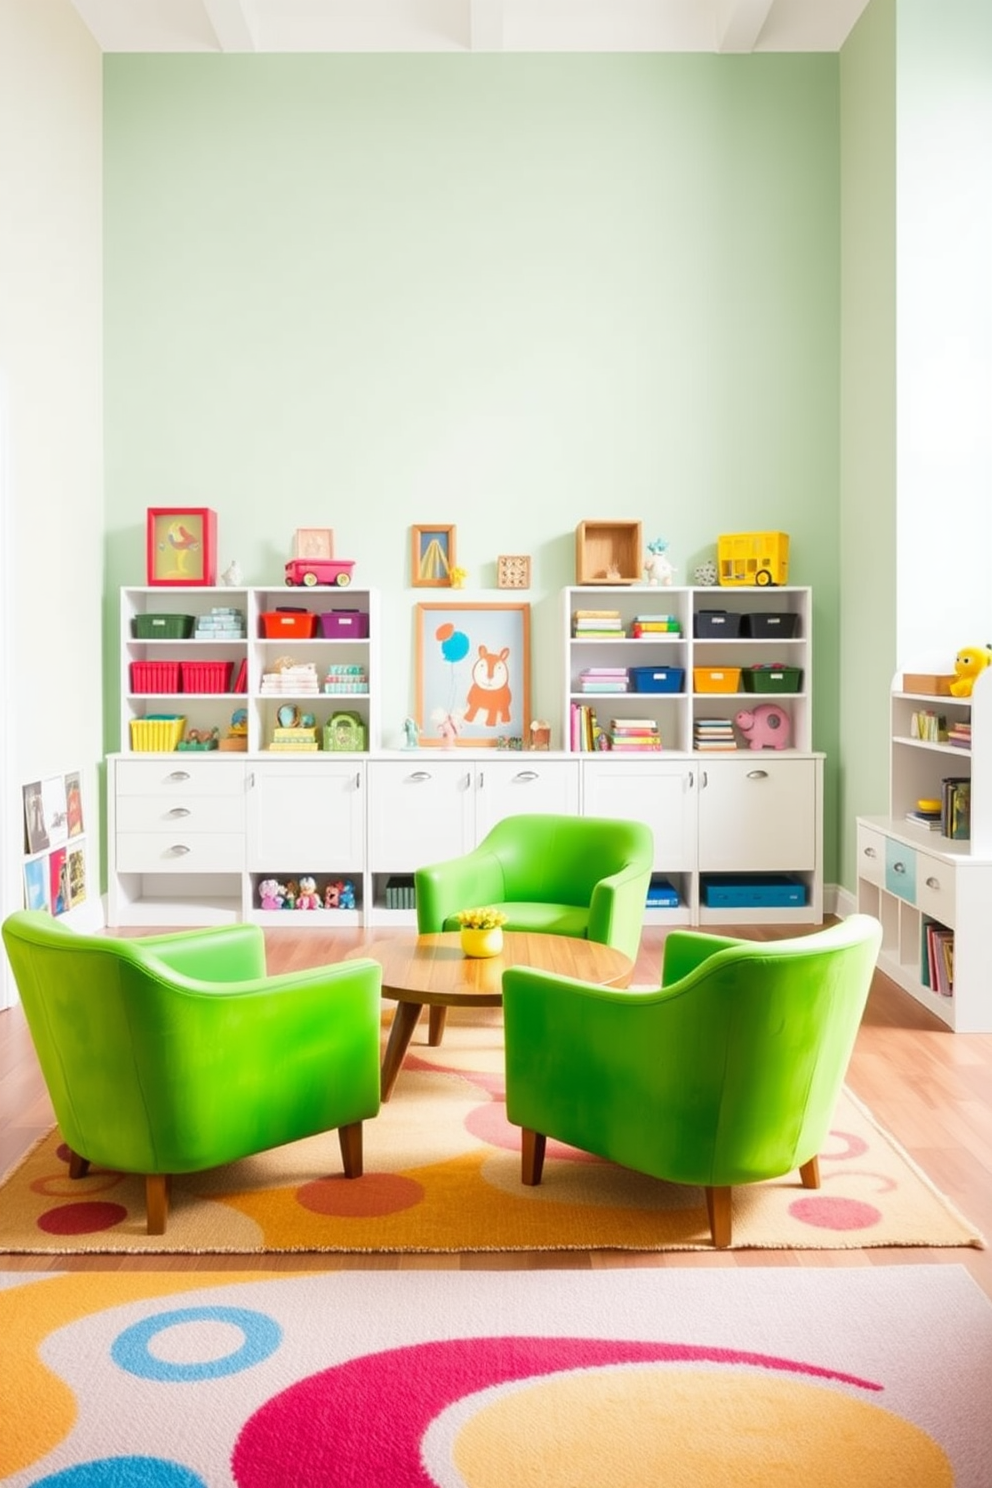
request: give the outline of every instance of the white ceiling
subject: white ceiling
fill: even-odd
[[[870,0],[71,0],[104,52],[508,52],[831,52],[839,49]]]

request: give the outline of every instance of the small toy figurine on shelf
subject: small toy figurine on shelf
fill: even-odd
[[[992,650],[988,647],[974,646],[961,649],[957,654],[954,665],[956,675],[949,685],[949,691],[952,696],[966,698],[971,696],[975,679],[992,661]]]
[[[666,555],[669,544],[666,539],[657,538],[647,544],[644,568],[649,586],[671,586],[676,570]]]
[[[454,748],[461,728],[462,719],[460,713],[454,713],[439,707],[432,712],[432,721],[437,725],[443,748]]]
[[[340,883],[339,887],[338,907],[344,909],[355,909],[356,903],[353,883],[349,879]]]
[[[419,729],[415,720],[411,717],[407,717],[404,723],[405,749],[415,749],[419,747]]]
[[[297,881],[292,879],[287,881],[284,891],[284,899],[283,908],[287,910],[293,910],[295,909],[299,891],[299,886]]]
[[[311,875],[303,875],[299,882],[299,893],[296,900],[295,909],[300,910],[317,910],[322,906],[316,890],[316,881]]]
[[[339,907],[339,901],[341,884],[336,882],[334,883],[328,883],[325,888],[324,901],[324,907],[327,909],[333,909]]]
[[[275,879],[265,879],[259,883],[258,890],[260,901],[260,907],[264,910],[278,910],[282,908],[284,897],[282,887]]]
[[[243,574],[240,565],[235,558],[221,575],[220,580],[221,585],[229,587],[242,587],[244,582]]]

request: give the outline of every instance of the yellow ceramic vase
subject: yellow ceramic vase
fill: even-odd
[[[460,932],[461,947],[465,955],[472,958],[484,958],[499,955],[503,948],[503,934],[501,925],[488,928],[479,928],[463,927]]]

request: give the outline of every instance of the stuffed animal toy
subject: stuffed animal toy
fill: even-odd
[[[949,683],[949,693],[955,697],[970,697],[975,679],[992,661],[992,648],[978,646],[962,648],[955,657],[955,679]]]
[[[281,886],[275,879],[265,879],[259,883],[258,888],[260,899],[260,907],[264,910],[276,910],[281,909],[284,897]]]
[[[299,891],[295,905],[296,910],[316,910],[321,908],[321,901],[317,893],[316,881],[312,876],[304,875],[299,879]]]

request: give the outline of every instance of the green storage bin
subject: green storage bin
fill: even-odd
[[[165,639],[172,640],[192,637],[196,616],[173,613],[149,613],[135,616],[133,620],[133,631],[135,638],[144,640]]]
[[[745,692],[767,694],[797,693],[801,690],[803,670],[793,667],[757,667],[742,669],[742,687]]]

